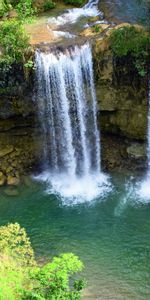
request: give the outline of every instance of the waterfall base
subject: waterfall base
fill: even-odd
[[[65,174],[53,174],[45,171],[43,173],[36,177],[36,180],[39,180],[47,183],[46,193],[51,194],[55,194],[62,200],[63,204],[68,205],[73,205],[86,202],[90,202],[102,197],[104,199],[105,194],[107,194],[111,189],[111,184],[110,184],[107,176],[106,175],[102,173],[98,174],[93,174],[82,177],[70,177]]]
[[[137,194],[138,192],[138,196],[142,199],[142,203],[149,203],[150,201],[150,173],[148,173],[146,178],[140,183],[140,189],[139,187]]]

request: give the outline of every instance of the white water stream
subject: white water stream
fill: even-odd
[[[38,87],[37,94],[37,98],[39,110],[39,115],[43,132],[43,157],[45,173],[42,176],[43,179],[50,180],[53,190],[65,197],[82,197],[89,200],[98,196],[103,189],[103,184],[105,180],[105,176],[101,172],[100,147],[100,141],[96,117],[96,97],[93,77],[92,56],[91,49],[89,44],[85,44],[81,47],[77,46],[69,48],[64,51],[57,50],[53,52],[46,53],[38,51],[36,53],[36,63]]]
[[[67,10],[67,12],[62,14],[61,16],[53,17],[48,19],[48,24],[54,25],[57,26],[62,26],[68,23],[72,23],[72,24],[76,22],[79,18],[84,17],[94,17],[102,14],[98,9],[98,4],[99,0],[89,0],[89,1],[86,5],[81,8],[75,8]]]
[[[148,99],[149,107],[148,118],[148,122],[147,139],[148,144],[147,147],[147,154],[148,168],[146,176],[144,180],[140,185],[140,188],[138,193],[143,200],[143,201],[148,202],[150,202],[150,81],[149,84],[149,90]]]

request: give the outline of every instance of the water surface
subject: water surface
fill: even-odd
[[[19,222],[21,226],[25,227],[31,239],[37,258],[42,261],[63,252],[72,252],[78,255],[83,261],[85,265],[84,275],[88,281],[88,285],[84,293],[84,299],[111,299],[116,300],[127,299],[146,300],[150,299],[150,240],[149,236],[150,230],[150,201],[145,202],[136,196],[136,192],[134,186],[134,178],[131,178],[126,175],[115,174],[111,176],[112,190],[106,194],[90,202],[81,203],[69,205],[60,198],[56,197],[56,195],[47,193],[47,184],[34,181],[28,182],[28,187],[21,188],[18,196],[6,196],[5,191],[6,188],[1,188],[0,205],[0,224],[6,224],[9,222]]]

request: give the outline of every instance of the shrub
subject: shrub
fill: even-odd
[[[0,16],[1,18],[4,14],[5,16],[5,13],[7,13],[9,9],[9,5],[7,3],[6,4],[4,0],[0,0]]]
[[[32,290],[23,290],[23,299],[51,299],[57,300],[58,299],[75,300],[80,299],[81,291],[85,284],[83,280],[75,280],[74,282],[72,276],[81,271],[83,267],[82,262],[78,258],[78,257],[71,253],[63,254],[58,257],[55,257],[52,262],[40,268],[36,268],[30,271],[30,277],[34,282],[34,286]],[[71,283],[70,281],[71,278]]]
[[[6,226],[1,226],[0,229],[0,253],[2,253],[20,261],[24,266],[27,265],[35,265],[35,262],[33,250],[29,239],[26,234],[25,229],[21,228],[19,224],[15,223],[16,224],[9,224]]]
[[[81,292],[85,284],[83,280],[75,280],[74,276],[83,269],[83,264],[73,253],[64,254],[54,258],[52,262],[40,267],[36,263],[34,259],[34,254],[30,244],[29,238],[28,238],[24,229],[20,227],[18,223],[0,227],[0,300],[14,300],[18,299],[31,300],[44,300],[48,299],[55,300],[61,299],[72,300],[80,300]]]
[[[146,72],[147,62],[149,61],[150,55],[150,34],[144,30],[135,28],[134,26],[129,26],[131,27],[126,27],[120,28],[116,30],[112,31],[112,33],[110,36],[110,44],[111,48],[115,55],[119,57],[124,56],[131,55],[133,58],[135,67],[136,67],[138,71],[141,76],[144,76]]]
[[[50,1],[46,1],[43,5],[43,10],[46,11],[52,9],[56,7],[56,4],[54,2]]]
[[[23,266],[20,266],[18,262],[9,256],[0,254],[0,299],[3,300],[12,300],[21,299],[22,288],[23,290],[25,285],[29,286],[29,278],[27,270],[27,268],[23,268]]]
[[[19,21],[13,20],[8,20],[6,21],[1,23],[0,26],[0,44],[2,48],[3,54],[0,59],[1,66],[3,65],[8,66],[15,62],[21,62],[25,60],[25,54],[28,52],[29,48],[28,37],[26,34],[22,25]]]
[[[24,19],[32,15],[33,15],[33,14],[35,11],[32,6],[32,0],[19,0],[19,2],[15,7],[18,13],[19,18],[23,20]]]

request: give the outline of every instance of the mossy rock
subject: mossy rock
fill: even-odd
[[[7,145],[4,147],[3,145],[2,149],[0,146],[0,158],[1,158],[13,152],[14,148],[13,145]]]

